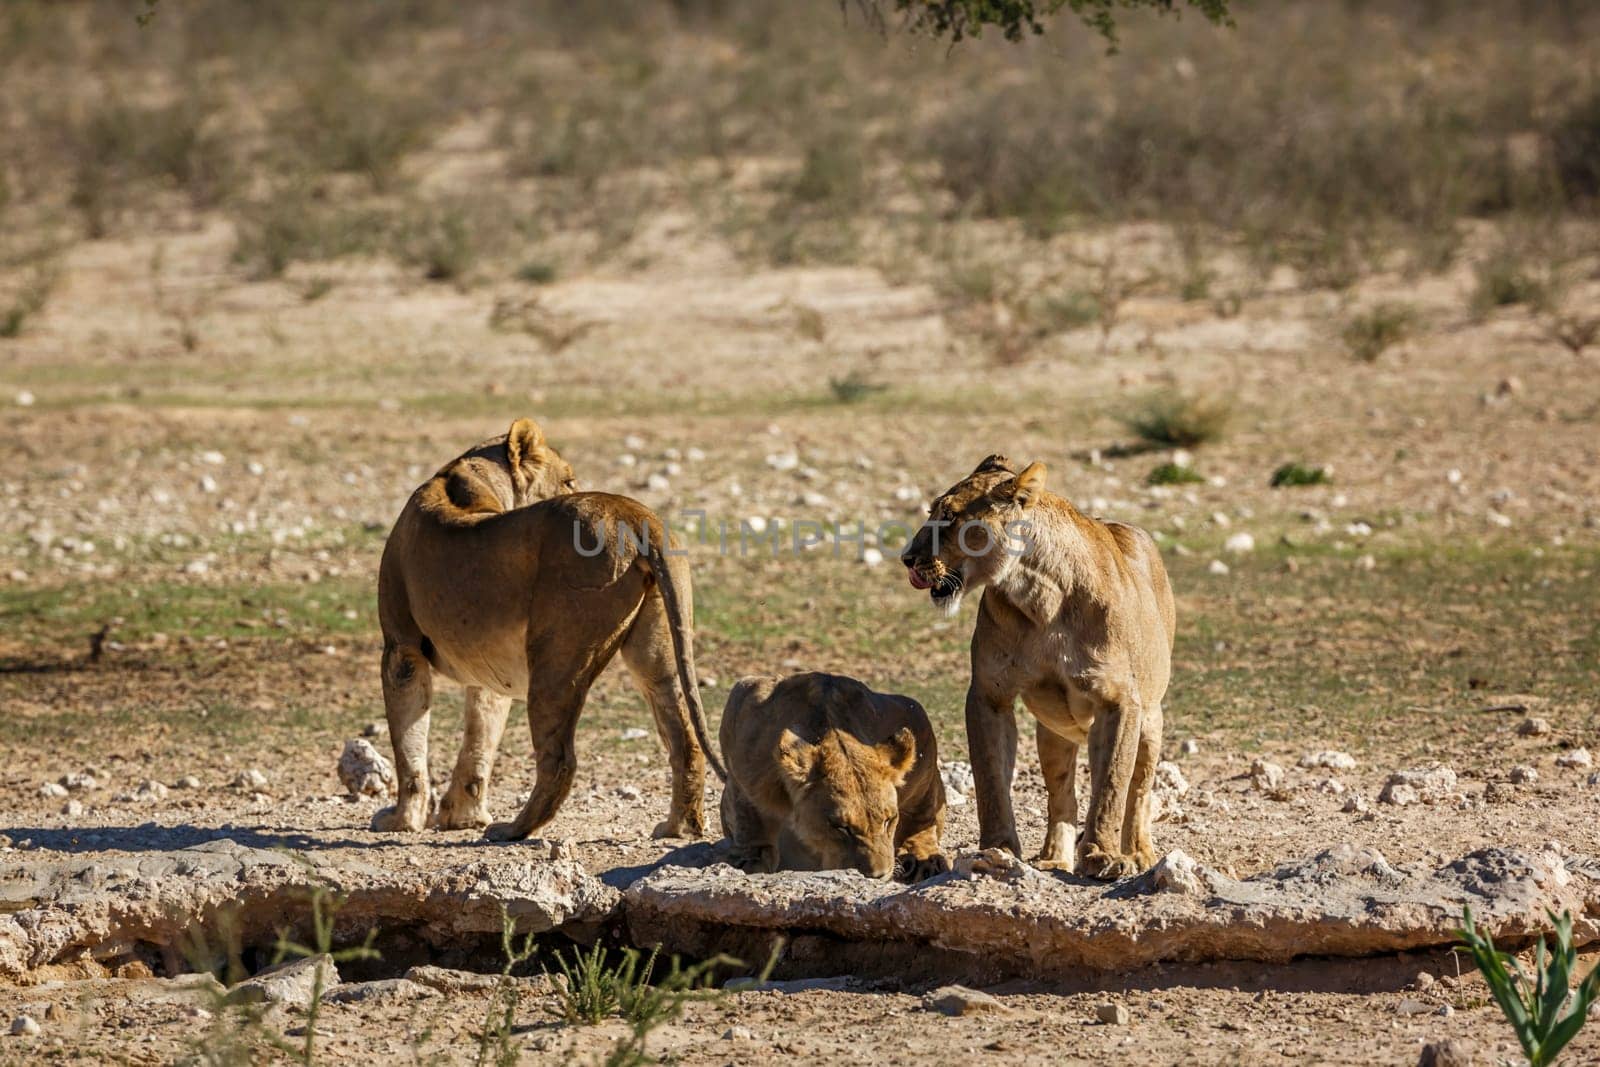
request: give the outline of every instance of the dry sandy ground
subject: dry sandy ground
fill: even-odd
[[[1177,586],[1182,630],[1166,748],[1192,786],[1157,842],[1243,876],[1341,841],[1379,847],[1392,862],[1449,858],[1487,844],[1600,848],[1600,787],[1558,758],[1599,743],[1594,599],[1600,530],[1600,374],[1539,337],[1517,311],[1474,322],[1461,310],[1466,277],[1371,281],[1345,299],[1277,285],[1230,319],[1172,298],[1131,304],[1104,354],[1092,329],[1051,340],[1021,367],[995,366],[949,332],[932,293],[853,268],[752,272],[667,219],[636,241],[678,242],[679,255],[631,274],[567,280],[541,291],[538,314],[590,327],[565,346],[488,325],[495,302],[527,293],[420,285],[378,264],[339,265],[331,293],[306,303],[290,283],[248,283],[228,274],[226,226],[163,239],[169,291],[196,294],[199,348],[188,352],[147,298],[152,239],[81,244],[38,325],[4,349],[0,490],[1,698],[0,830],[19,848],[68,853],[169,847],[220,836],[309,850],[346,849],[377,865],[447,866],[489,849],[469,832],[386,838],[365,829],[377,801],[345,799],[333,771],[342,742],[381,716],[371,585],[384,532],[410,488],[436,465],[525,412],[537,416],[587,485],[632,493],[668,513],[702,507],[714,516],[916,521],[921,504],[991,450],[1050,462],[1053,484],[1089,509],[1163,533]],[[1082,988],[1000,987],[1005,1013],[950,1019],[919,1010],[919,987],[741,994],[696,1004],[651,1039],[652,1053],[686,1063],[743,1063],[777,1054],[808,1062],[909,1062],[954,1056],[1044,1063],[1139,1058],[1158,1063],[1412,1063],[1423,1040],[1469,1038],[1485,1063],[1513,1057],[1510,1034],[1478,981],[1440,957],[1174,968],[1084,979]],[[959,704],[971,611],[943,624],[905,586],[889,544],[880,566],[822,553],[743,559],[695,549],[700,665],[713,718],[732,678],[757,671],[831,668],[919,696],[936,716],[945,759],[964,759]],[[653,739],[624,740],[647,716],[621,674],[612,670],[590,698],[575,792],[543,837],[569,839],[593,871],[652,864],[666,849],[647,835],[665,808],[668,768]],[[201,1027],[185,1005],[68,984],[0,988],[0,1020],[27,1011],[44,1023],[40,1038],[0,1037],[0,1057],[167,1062],[183,1055]],[[1169,380],[1229,393],[1241,409],[1231,434],[1196,457],[1209,482],[1166,490],[1142,484],[1159,455],[1117,457],[1115,410]],[[329,1006],[323,1051],[330,1060],[473,1058],[486,1000],[466,995],[412,1004]],[[1350,363],[1330,337],[1340,300],[1367,301],[1401,289],[1429,318],[1424,335],[1372,367]],[[559,1025],[550,997],[525,997],[515,1038],[526,1062],[598,1061],[623,1030]],[[1344,811],[1350,795],[1373,801],[1390,771],[1433,760],[1456,768],[1462,797],[1443,805]],[[492,795],[498,813],[514,810],[533,773],[515,712]],[[1026,727],[1017,798],[1025,845],[1037,846],[1045,802]],[[1333,464],[1336,484],[1290,494],[1267,488],[1267,474],[1288,458]],[[825,379],[864,366],[891,391],[851,405],[830,401]],[[459,700],[442,685],[432,766],[441,779],[454,756]],[[1254,788],[1247,771],[1258,756],[1286,765],[1288,789],[1277,799]],[[1300,769],[1300,756],[1331,747],[1356,755],[1354,771]],[[947,847],[974,846],[971,804],[951,809]],[[47,798],[41,786],[88,768],[99,789]],[[1098,1025],[1093,1005],[1110,998],[1130,1007],[1129,1027]],[[190,775],[201,783],[154,799],[116,797]],[[1600,1032],[1591,1027],[1566,1062],[1600,1062]],[[797,325],[797,307],[822,315],[825,341]],[[1118,239],[1159,258],[1152,235],[1133,229]],[[1231,555],[1224,540],[1250,531],[1256,550]],[[1525,713],[1548,720],[1549,733],[1517,734]],[[230,784],[248,767],[266,775],[261,789]],[[1399,1014],[1407,998],[1453,1012]],[[1511,785],[1516,765],[1535,768],[1537,782]],[[88,637],[106,625],[101,655],[91,663]],[[1419,971],[1446,980],[1413,991]]]

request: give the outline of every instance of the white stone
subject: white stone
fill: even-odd
[[[1300,759],[1299,765],[1304,768],[1324,768],[1332,770],[1351,770],[1357,766],[1357,761],[1347,753],[1336,750],[1325,750],[1307,754]]]
[[[642,728],[634,727],[623,729],[620,735],[621,740],[626,741],[646,740],[650,735],[648,731]]]
[[[42,1034],[42,1026],[33,1018],[25,1013],[14,1018],[10,1024],[9,1031],[12,1036],[32,1037]]]
[[[268,783],[267,777],[257,768],[249,768],[239,772],[233,780],[232,785],[236,788],[257,791],[264,789]]]
[[[1436,764],[1431,766],[1406,769],[1391,774],[1378,798],[1380,803],[1399,805],[1419,802],[1434,803],[1448,798],[1457,788],[1457,778],[1453,770],[1445,766]]]
[[[645,488],[652,491],[662,492],[670,489],[670,481],[664,473],[657,472],[653,472],[646,478]]]
[[[1253,785],[1258,791],[1271,795],[1279,794],[1283,790],[1285,773],[1283,767],[1259,757],[1252,761],[1249,773]]]
[[[68,791],[65,786],[57,782],[46,782],[40,786],[37,792],[39,796],[49,799],[64,797],[68,795]]]
[[[391,763],[367,739],[355,738],[347,741],[339,759],[337,767],[338,778],[350,796],[363,796],[386,797],[394,792],[397,782],[396,773]]]
[[[1511,768],[1508,777],[1513,784],[1533,784],[1537,782],[1539,777],[1537,770],[1533,767],[1528,765],[1518,765]]]
[[[1558,756],[1555,761],[1557,767],[1567,769],[1588,769],[1594,764],[1591,755],[1587,749],[1580,747]]]
[[[797,469],[800,464],[800,458],[796,452],[790,451],[788,452],[772,453],[767,455],[765,461],[769,468],[779,471],[791,471]]]
[[[1096,1005],[1096,1018],[1102,1023],[1108,1025],[1128,1025],[1131,1017],[1128,1008],[1123,1004],[1112,1002],[1104,1002]]]
[[[225,464],[225,457],[222,452],[215,450],[207,450],[199,454],[199,460],[203,463],[215,466]]]
[[[1552,728],[1547,719],[1531,716],[1524,719],[1518,724],[1516,732],[1523,736],[1541,736],[1551,733]]]
[[[29,407],[34,405],[36,401],[36,396],[30,391],[25,389],[18,391],[15,395],[15,402],[17,406],[24,407]]]
[[[1249,532],[1239,532],[1228,537],[1224,546],[1227,551],[1236,554],[1247,554],[1255,550],[1255,539]]]
[[[861,562],[867,566],[874,567],[881,565],[884,561],[883,553],[878,549],[874,547],[868,547],[863,550],[861,556]]]
[[[1211,517],[1211,522],[1215,525],[1219,527],[1225,528],[1231,525],[1231,519],[1224,513],[1219,511],[1213,513]]]
[[[1191,756],[1199,753],[1199,745],[1197,740],[1192,738],[1181,741],[1179,745],[1179,753],[1184,756]]]
[[[974,772],[970,764],[962,761],[940,762],[940,774],[947,793],[957,795],[963,798],[973,793],[975,786]]]
[[[1208,565],[1208,572],[1214,575],[1223,576],[1228,575],[1230,570],[1227,564],[1220,560],[1213,559]]]

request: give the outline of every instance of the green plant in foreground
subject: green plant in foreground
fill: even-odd
[[[1600,968],[1592,969],[1575,991],[1568,987],[1577,960],[1572,941],[1572,917],[1569,911],[1559,916],[1546,912],[1555,927],[1555,948],[1550,952],[1543,937],[1537,941],[1534,976],[1530,977],[1514,955],[1496,949],[1490,935],[1477,929],[1469,905],[1463,909],[1463,927],[1458,931],[1475,963],[1484,976],[1494,998],[1510,1022],[1532,1067],[1542,1067],[1555,1062],[1556,1055],[1570,1042],[1585,1022],[1590,1007],[1600,996]]]
[[[316,958],[312,993],[306,1009],[307,1014],[303,1049],[298,1057],[308,1066],[315,1062],[316,1025],[320,1013],[328,965],[353,961],[380,958],[380,953],[371,946],[377,931],[370,928],[362,945],[333,950],[334,917],[344,901],[322,886],[317,886],[310,893],[312,928],[312,945],[308,946],[289,940],[286,931],[280,931],[275,954],[275,962],[280,962],[289,957]]]
[[[1167,462],[1153,468],[1146,477],[1146,483],[1153,486],[1160,485],[1174,485],[1202,483],[1207,479],[1191,467],[1172,462]]]
[[[1328,468],[1321,466],[1310,466],[1296,462],[1290,462],[1282,465],[1276,469],[1271,477],[1270,484],[1273,488],[1294,487],[1331,484],[1332,479]]]
[[[518,1003],[517,988],[511,973],[513,969],[533,957],[537,950],[533,933],[526,934],[518,943],[515,934],[515,922],[502,906],[502,944],[505,961],[499,980],[491,996],[479,1038],[476,1067],[484,1067],[491,1062],[500,1067],[517,1064],[519,1052],[512,1039],[515,1012]]]

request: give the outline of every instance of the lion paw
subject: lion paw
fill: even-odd
[[[518,832],[514,823],[508,822],[491,823],[484,831],[485,840],[498,843],[515,841],[523,839],[526,835]]]
[[[436,828],[442,830],[479,829],[490,825],[491,819],[486,805],[456,800],[448,794],[439,806],[435,824]]]
[[[1137,858],[1130,856],[1109,854],[1097,848],[1090,847],[1083,850],[1078,860],[1077,873],[1083,876],[1099,880],[1111,881],[1133,876],[1141,871]]]
[[[1041,853],[1031,861],[1033,866],[1040,870],[1072,873],[1076,867],[1075,861],[1071,858],[1064,858],[1052,856],[1047,856]]]
[[[929,856],[918,858],[907,855],[900,857],[895,867],[902,880],[908,883],[915,883],[947,872],[952,868],[949,859],[942,853],[935,853]]]
[[[745,847],[735,846],[729,852],[725,862],[747,874],[769,873],[775,870],[771,850],[763,847]]]
[[[425,820],[419,815],[415,814],[409,809],[402,809],[397,806],[391,806],[382,809],[375,813],[370,824],[371,831],[380,832],[417,832],[423,829]]]
[[[652,830],[652,838],[658,840],[669,838],[699,838],[705,835],[703,820],[690,818],[673,819],[669,818],[658,823]]]

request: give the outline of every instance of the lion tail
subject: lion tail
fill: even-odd
[[[659,538],[651,537],[648,558],[662,595],[681,685],[684,689],[697,739],[710,765],[721,780],[726,782],[728,778],[726,768],[712,746],[704,710],[701,700],[693,653],[693,621],[687,618],[679,591],[688,592],[692,587],[687,561],[680,555],[668,555],[669,534],[662,523]]]

